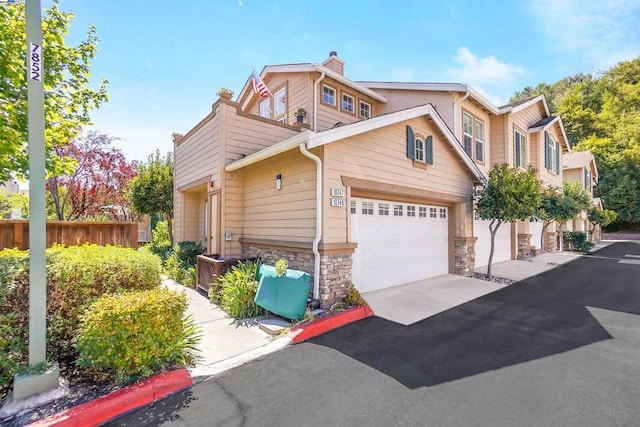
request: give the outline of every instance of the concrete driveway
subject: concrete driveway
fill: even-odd
[[[456,275],[449,274],[407,284],[365,293],[362,296],[377,316],[404,325],[409,325],[428,318],[503,288],[505,284]],[[525,261],[513,260],[497,263],[492,266],[492,276],[518,281],[537,275],[579,258],[581,254],[565,252],[563,253],[546,253]],[[486,274],[488,267],[480,267],[475,272]]]
[[[410,325],[497,290],[505,286],[501,284],[457,275],[450,274],[367,293],[361,295],[377,316],[404,325]]]

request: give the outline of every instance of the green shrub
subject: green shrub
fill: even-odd
[[[586,232],[571,231],[573,232],[563,232],[563,239],[569,243],[570,247],[579,252],[587,253],[596,245],[593,243],[588,241]]]
[[[361,296],[360,292],[354,287],[356,286],[351,285],[348,292],[347,296],[344,301],[347,306],[359,306],[364,305],[364,301]]]
[[[127,290],[142,290],[157,287],[160,282],[161,267],[159,259],[149,252],[117,247],[86,245],[73,247],[56,246],[47,250],[47,355],[53,360],[59,362],[62,370],[73,367],[77,355],[73,345],[81,315],[88,304],[104,294]],[[13,249],[0,251],[0,346],[3,350],[0,354],[0,397],[8,392],[18,365],[27,363],[27,354],[29,275],[28,252]]]
[[[195,269],[197,256],[205,252],[205,248],[197,242],[187,241],[183,241],[175,245],[171,254],[164,263],[165,271],[170,278],[186,286],[195,287],[195,279],[196,271]]]
[[[148,376],[176,365],[186,366],[192,364],[195,360],[196,345],[199,338],[192,319],[183,317],[187,306],[186,295],[162,288],[157,288],[152,290],[127,292],[114,295],[105,295],[90,305],[82,318],[77,345],[80,354],[79,365],[90,366],[105,373],[116,375],[119,380],[126,382]]]
[[[168,225],[167,221],[158,221],[152,231],[152,241],[146,246],[151,252],[159,257],[163,263],[167,259],[171,252],[171,240],[169,234]]]
[[[264,314],[264,310],[259,306],[255,304],[254,300],[258,285],[256,279],[258,262],[247,261],[238,263],[225,273],[219,276],[209,290],[209,297],[214,303],[218,303],[225,312],[233,317],[242,319],[259,315]]]

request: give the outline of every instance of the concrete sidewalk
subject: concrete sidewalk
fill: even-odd
[[[201,339],[198,346],[199,356],[195,367],[188,369],[193,377],[213,375],[242,364],[284,347],[291,343],[291,337],[287,335],[275,338],[260,329],[258,325],[259,318],[244,320],[237,320],[227,315],[221,308],[210,302],[208,298],[195,290],[181,285],[170,279],[163,280],[163,286],[178,292],[186,293],[188,305],[187,314],[193,317],[195,322],[201,329]]]

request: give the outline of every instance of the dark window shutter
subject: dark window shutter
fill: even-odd
[[[551,160],[550,139],[548,134],[545,130],[545,168],[547,169],[551,169],[551,164],[552,164]]]
[[[425,146],[426,152],[426,163],[431,164],[433,164],[433,137],[429,135],[426,139],[426,148]]]
[[[410,159],[415,159],[415,140],[414,133],[411,127],[407,125],[407,157],[412,158]]]
[[[514,140],[515,162],[516,166],[520,166],[521,162],[520,159],[521,155],[520,150],[520,139],[519,135],[516,131],[514,134]]]
[[[558,142],[556,142],[556,149],[555,168],[555,172],[559,174],[560,168],[560,160],[561,150],[560,143]]]

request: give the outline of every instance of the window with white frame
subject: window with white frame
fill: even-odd
[[[322,101],[333,106],[337,105],[336,104],[336,90],[333,88],[329,86],[323,85]]]
[[[588,190],[590,190],[591,184],[591,174],[589,170],[590,169],[585,168],[584,173],[584,188]]]
[[[403,216],[403,205],[394,205],[394,216]]]
[[[286,110],[286,88],[282,88],[275,93],[274,98],[274,115],[278,116],[276,115],[284,114]]]
[[[385,203],[379,203],[379,215],[382,216],[389,216],[389,204]]]
[[[260,104],[260,116],[264,118],[270,118],[270,99],[265,99],[267,100],[263,100]]]
[[[561,150],[559,142],[555,141],[549,132],[545,131],[545,168],[554,172],[554,173],[558,174],[560,170],[560,164]]]
[[[350,210],[351,214],[356,214],[357,210],[356,209],[356,201],[353,201],[353,199],[350,203]]]
[[[353,96],[343,93],[342,96],[342,110],[350,113],[354,113],[355,105],[355,101]]]
[[[473,130],[473,117],[464,111],[463,116],[463,145],[465,150],[469,156],[472,156]]]
[[[373,202],[362,201],[362,214],[365,215],[373,215],[374,211],[373,212],[374,206]]]
[[[419,209],[419,217],[426,218],[427,214],[427,208],[424,206],[420,206]]]
[[[416,215],[416,211],[415,206],[412,206],[408,205],[407,208],[407,217],[415,217]]]
[[[429,210],[429,217],[432,218],[436,218],[437,216],[437,209],[432,207]]]
[[[447,216],[447,210],[444,208],[440,208],[439,210],[440,218],[446,218]]]
[[[415,160],[418,160],[424,162],[425,160],[424,154],[425,152],[425,148],[424,141],[420,138],[416,138],[415,141]]]
[[[484,124],[485,123],[478,119],[475,119],[475,156],[476,160],[480,162],[484,162],[484,143],[485,137]]]
[[[521,167],[525,168],[527,163],[526,156],[526,136],[522,133],[517,130],[514,130],[514,145],[515,161],[515,165]]]
[[[359,107],[360,117],[363,118],[367,119],[371,117],[371,106],[369,103],[362,101],[359,102]]]

